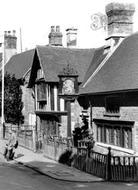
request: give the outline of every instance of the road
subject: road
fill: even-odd
[[[109,183],[105,182],[93,183],[80,183],[68,182],[56,180],[44,175],[42,175],[38,173],[33,170],[21,165],[10,162],[5,162],[3,158],[0,158],[0,190],[79,190],[93,190],[91,189],[98,190],[132,190],[138,189],[138,183]]]

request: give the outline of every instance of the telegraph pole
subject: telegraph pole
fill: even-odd
[[[2,44],[3,48],[1,49],[3,49],[2,54],[2,97],[1,112],[1,123],[0,134],[0,138],[3,139],[3,135],[4,125],[4,71],[5,57],[5,39],[3,39],[3,43]]]
[[[22,54],[22,31],[20,27],[20,50]]]

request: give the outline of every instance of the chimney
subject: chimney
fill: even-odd
[[[15,36],[16,32],[14,29],[11,33],[11,31],[5,31],[4,34],[5,48],[10,49],[16,49],[17,45],[17,37]]]
[[[5,51],[5,61],[7,62],[11,57],[17,53],[17,41],[16,32],[14,29],[11,33],[11,31],[5,31],[4,33],[4,37]]]
[[[68,28],[67,30],[66,28],[67,42],[67,47],[71,48],[75,48],[77,44],[77,29],[75,28]]]
[[[121,3],[115,3],[115,2],[107,5],[105,10],[106,10],[107,19],[108,25],[108,36],[106,39],[108,46],[112,47],[116,45],[117,45],[117,43],[124,39],[127,36],[131,34],[132,34],[133,30],[133,15],[135,11],[135,7],[134,4],[128,3],[127,4]]]
[[[56,26],[55,28],[55,26],[51,26],[51,30],[48,37],[49,37],[49,45],[53,46],[57,46],[61,47],[62,45],[62,38],[63,36],[61,32],[60,31],[60,26]]]

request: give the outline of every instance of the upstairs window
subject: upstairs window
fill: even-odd
[[[46,84],[43,82],[39,83],[37,85],[37,101],[46,101]]]
[[[105,107],[106,111],[104,115],[107,116],[119,116],[120,114],[119,115],[120,111],[120,107],[119,98],[114,96],[110,96],[112,97],[107,97],[105,101]]]
[[[42,69],[38,69],[37,74],[37,80],[42,79],[44,78],[44,74]]]

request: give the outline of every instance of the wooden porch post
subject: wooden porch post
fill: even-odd
[[[67,100],[67,137],[71,137],[71,104],[70,100]]]

